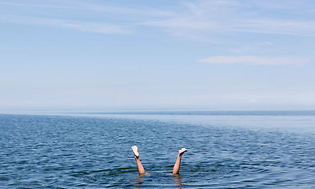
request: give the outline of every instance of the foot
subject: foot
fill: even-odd
[[[130,147],[132,148],[135,158],[139,158],[138,148],[139,147],[135,146]]]
[[[185,148],[181,148],[183,149],[179,150],[179,156],[182,156],[185,152],[189,151]]]

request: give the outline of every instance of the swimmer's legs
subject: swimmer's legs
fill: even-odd
[[[137,146],[133,146],[131,147],[134,153],[134,154],[136,161],[139,173],[141,175],[145,174],[145,171],[139,159],[138,147]]]
[[[178,157],[174,165],[173,170],[173,174],[178,174],[179,172],[181,160],[181,158],[185,151],[186,153],[187,151],[187,149],[185,148],[181,148],[183,149],[179,150]]]

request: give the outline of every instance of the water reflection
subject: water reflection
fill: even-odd
[[[146,175],[140,175],[142,174],[138,175],[138,176],[135,182],[136,185],[142,185],[144,180],[144,176]]]
[[[141,188],[141,187],[144,183],[145,176],[151,176],[150,174],[146,174],[144,175],[137,175],[139,176],[135,179],[134,184],[137,186],[139,187],[135,189]],[[180,187],[177,188],[180,189],[182,188],[182,179],[180,175],[181,174],[169,174],[167,175],[172,175],[173,180],[175,181],[175,185]]]
[[[181,174],[174,174],[173,178],[177,184],[175,184],[181,186],[182,184],[182,179],[180,175]],[[178,188],[181,189],[181,188],[182,187]]]

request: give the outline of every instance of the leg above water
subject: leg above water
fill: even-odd
[[[171,173],[175,174],[178,174],[179,172],[181,160],[182,155],[186,152],[189,151],[185,148],[181,148],[183,149],[179,150],[178,156],[173,168],[173,172]]]
[[[130,148],[132,148],[136,161],[139,173],[141,175],[145,174],[145,171],[139,159],[138,147],[137,146],[133,146]]]

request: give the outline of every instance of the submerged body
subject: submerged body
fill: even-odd
[[[146,173],[139,158],[138,148],[139,147],[135,146],[130,147],[132,148],[136,161],[138,169],[140,175],[142,175],[146,174]],[[183,149],[179,150],[178,156],[176,161],[174,165],[172,174],[177,174],[179,173],[181,160],[183,154],[188,151],[186,148],[181,148]]]

